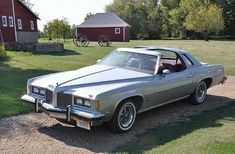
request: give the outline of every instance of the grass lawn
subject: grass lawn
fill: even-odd
[[[65,71],[69,70],[78,69],[85,66],[90,65],[95,63],[97,59],[101,58],[107,54],[114,49],[120,47],[129,47],[150,45],[154,45],[184,49],[190,52],[201,60],[210,63],[214,64],[216,63],[225,65],[226,75],[235,75],[235,41],[211,41],[207,42],[202,40],[158,40],[156,41],[132,41],[128,43],[113,43],[113,47],[103,48],[99,47],[96,42],[92,42],[89,47],[83,48],[79,48],[73,45],[71,41],[65,42],[65,52],[58,54],[37,54],[26,52],[9,52],[7,53],[11,60],[3,62],[0,62],[0,118],[19,114],[24,113],[30,112],[30,110],[22,106],[20,100],[20,96],[25,93],[26,89],[26,83],[29,78],[40,75],[45,74],[61,71]]]
[[[139,135],[136,140],[122,147],[117,148],[117,150],[112,153],[131,153],[135,154],[140,153],[148,153],[157,154],[161,153],[172,154],[180,154],[184,153],[187,154],[191,153],[198,154],[234,154],[235,152],[235,103],[231,103],[224,107],[214,110],[204,112],[199,115],[191,117],[189,121],[179,122],[175,124],[167,125],[163,125],[154,129],[152,129],[143,134]]]

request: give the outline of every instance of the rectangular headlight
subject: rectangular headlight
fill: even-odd
[[[44,96],[46,95],[46,90],[42,88],[34,87],[32,87],[32,93]]]
[[[84,100],[84,106],[90,108],[91,108],[91,101],[89,100]]]
[[[39,88],[35,87],[33,87],[32,90],[33,93],[38,94],[39,92]]]
[[[75,96],[74,103],[76,105],[83,106],[84,107],[91,108],[91,101],[86,99],[80,98],[76,98]]]
[[[82,106],[83,106],[83,100],[79,98],[75,98],[75,104]]]
[[[45,96],[46,92],[45,89],[39,89],[39,94]]]

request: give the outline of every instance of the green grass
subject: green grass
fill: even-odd
[[[61,71],[65,71],[69,70],[78,69],[85,66],[90,65],[95,63],[97,59],[101,58],[107,54],[114,49],[120,47],[129,47],[151,45],[155,45],[167,47],[170,47],[188,50],[190,52],[201,60],[209,63],[216,64],[216,63],[225,65],[226,75],[235,75],[235,41],[211,41],[207,42],[200,40],[195,41],[189,40],[159,40],[155,41],[133,41],[125,43],[113,43],[112,47],[105,48],[99,47],[97,43],[93,42],[86,48],[79,48],[73,45],[71,41],[65,42],[65,52],[58,54],[37,54],[26,52],[7,52],[10,61],[0,62],[0,118],[29,112],[30,110],[22,106],[20,102],[20,96],[25,93],[26,89],[26,83],[29,78],[43,74],[46,74]]]
[[[141,153],[145,153],[160,154],[158,153],[170,154],[174,153],[179,154],[185,153],[186,154],[190,153],[201,154],[234,154],[235,152],[235,101],[226,106],[218,109],[204,112],[200,115],[195,116],[191,117],[189,121],[180,122],[173,124],[169,125],[162,125],[154,129],[149,130],[144,133],[139,135],[136,140],[121,147],[119,147],[112,153],[131,153],[136,154]]]

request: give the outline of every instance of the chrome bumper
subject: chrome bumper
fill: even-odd
[[[52,107],[54,106],[45,102],[47,101],[43,98],[37,98],[34,96],[33,96],[26,94],[21,97],[21,99],[25,105],[29,105],[35,109],[35,112],[43,112],[47,114],[49,116],[53,118],[62,119],[60,120],[65,120],[69,123],[71,123],[79,119],[83,120],[88,121],[91,123],[91,126],[94,126],[102,123],[102,121],[105,115],[103,113],[94,111],[90,111],[79,108],[74,106],[68,105],[67,108],[61,109],[63,108],[58,108]]]

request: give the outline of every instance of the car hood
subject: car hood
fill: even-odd
[[[84,68],[72,71],[51,74],[43,76],[29,80],[30,84],[34,86],[37,86],[50,89],[52,90],[63,91],[74,89],[82,88],[87,87],[94,87],[108,85],[112,84],[113,85],[117,85],[118,84],[124,86],[123,83],[127,83],[126,84],[130,83],[144,81],[153,79],[153,75],[145,73],[130,70],[112,67],[111,66],[99,65],[93,65]]]

